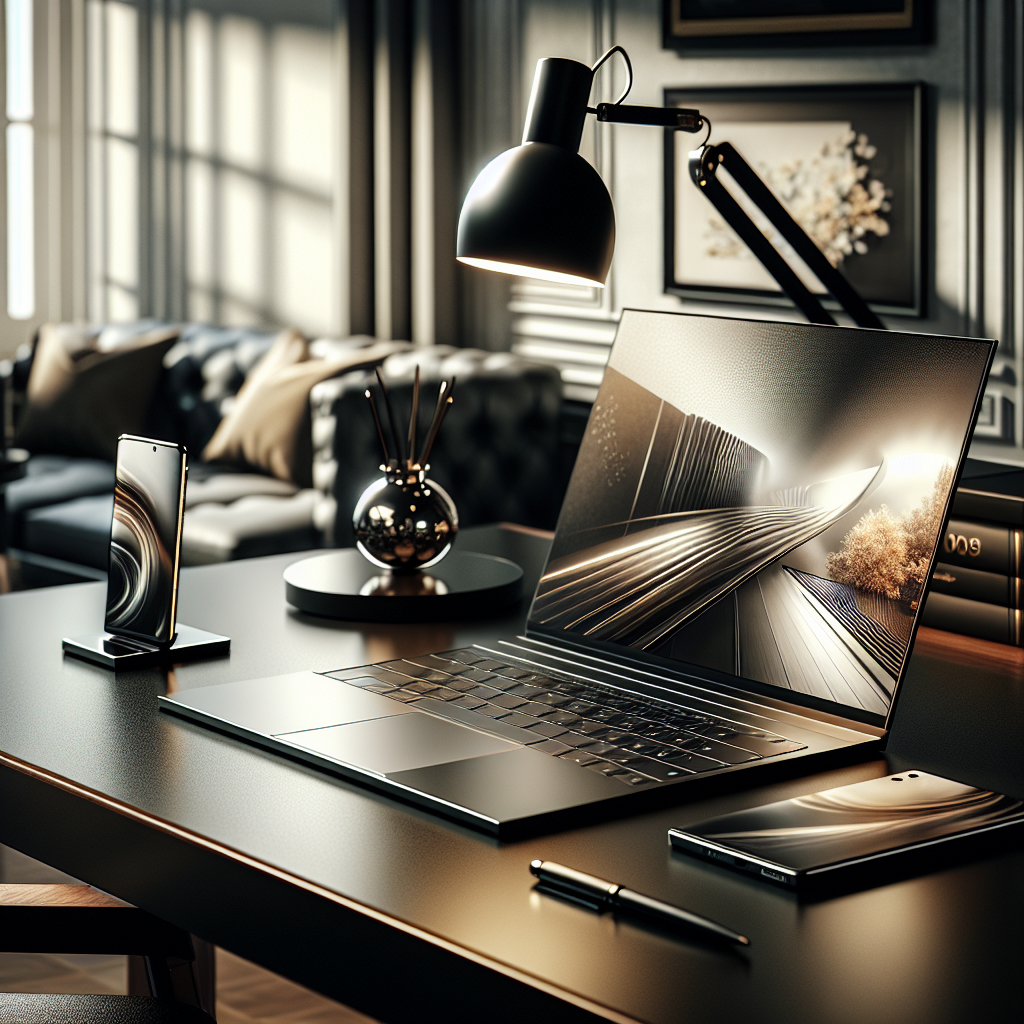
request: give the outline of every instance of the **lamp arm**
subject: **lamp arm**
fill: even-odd
[[[880,330],[887,328],[841,273],[831,264],[818,247],[786,210],[757,174],[729,142],[724,142],[704,150],[702,173],[705,180],[716,177],[717,168],[724,164],[737,183],[783,236],[858,326]]]
[[[835,325],[834,321],[717,178],[718,166],[725,163],[733,177],[754,203],[767,217],[858,326],[880,330],[887,328],[857,292],[825,256],[733,146],[725,142],[713,147],[705,146],[690,157],[690,174],[694,181],[787,294],[812,322]],[[596,108],[586,108],[601,122],[654,126],[695,133],[710,124],[696,109],[626,105],[620,99],[614,103],[599,103]]]
[[[596,119],[601,122],[632,124],[671,128],[692,133],[696,132],[705,127],[705,122],[698,110],[673,107],[654,107],[617,103],[599,103],[596,108],[587,108],[588,112],[596,114]]]
[[[782,289],[811,322],[835,326],[835,321],[739,205],[713,173],[705,173],[705,149],[691,152],[689,160],[690,175],[695,184],[707,197],[732,228],[774,278]]]

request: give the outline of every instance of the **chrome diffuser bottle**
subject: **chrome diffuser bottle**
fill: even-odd
[[[395,450],[393,456],[386,441],[374,395],[369,388],[365,393],[370,405],[384,457],[381,469],[385,476],[373,482],[360,497],[352,515],[357,548],[373,564],[396,573],[410,573],[437,564],[449,551],[458,531],[458,514],[453,501],[446,491],[426,476],[429,469],[427,459],[448,408],[451,404],[455,380],[441,382],[437,403],[422,451],[417,459],[415,454],[419,393],[419,370],[417,366],[414,385],[406,455],[401,446],[388,391],[378,369],[377,377]]]

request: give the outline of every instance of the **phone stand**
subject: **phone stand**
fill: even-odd
[[[147,668],[155,665],[172,664],[227,655],[230,650],[230,638],[185,625],[179,623],[175,641],[168,647],[160,647],[132,638],[114,635],[104,632],[87,634],[63,639],[62,646],[65,653],[116,671]]]

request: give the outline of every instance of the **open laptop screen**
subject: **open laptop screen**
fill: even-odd
[[[886,717],[903,670],[952,489],[971,434],[995,343],[967,339],[626,310],[622,319],[562,509],[549,561],[531,609],[529,628],[603,646],[624,645],[657,661],[697,666],[788,691],[787,697],[851,708],[857,717]]]

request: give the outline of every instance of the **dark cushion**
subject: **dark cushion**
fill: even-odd
[[[108,567],[108,555],[113,505],[113,493],[84,497],[28,511],[22,523],[22,543],[18,546],[27,551],[92,567],[106,571]]]
[[[176,1001],[138,996],[87,994],[44,994],[0,993],[0,1024],[214,1024],[213,1018],[200,1009]]]
[[[30,458],[26,477],[7,485],[5,495],[7,526],[7,542],[11,547],[25,548],[22,526],[25,514],[30,510],[90,495],[111,495],[114,488],[114,467],[112,463],[93,459],[41,455]]]
[[[28,383],[27,402],[16,432],[15,443],[36,454],[45,453],[114,459],[117,439],[121,433],[141,434],[146,427],[149,407],[162,371],[163,357],[178,335],[175,329],[144,323],[141,329],[109,328],[97,334],[73,330],[71,325],[44,324],[41,329]]]

